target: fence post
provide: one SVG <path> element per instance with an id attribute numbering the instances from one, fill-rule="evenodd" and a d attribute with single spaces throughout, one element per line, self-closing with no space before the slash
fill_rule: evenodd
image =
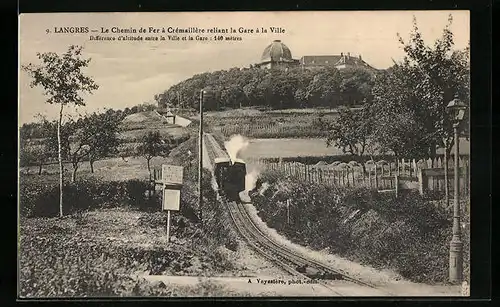
<path id="1" fill-rule="evenodd" d="M 371 177 L 371 171 L 369 168 L 368 173 L 368 179 L 369 187 L 370 189 L 372 185 L 371 180 L 372 182 Z"/>
<path id="2" fill-rule="evenodd" d="M 396 198 L 398 197 L 399 193 L 399 179 L 397 173 L 395 176 L 395 192 Z"/>
<path id="3" fill-rule="evenodd" d="M 384 164 L 382 164 L 381 167 L 381 175 L 382 189 L 385 189 L 385 185 L 384 172 Z"/>
<path id="4" fill-rule="evenodd" d="M 375 162 L 374 166 L 375 164 L 375 169 L 374 173 L 375 177 L 375 189 L 379 190 L 378 189 L 378 184 L 377 169 L 377 165 Z"/>
<path id="5" fill-rule="evenodd" d="M 424 193 L 424 178 L 422 169 L 419 169 L 417 173 L 418 181 L 419 191 L 420 195 L 423 195 Z"/>
<path id="6" fill-rule="evenodd" d="M 469 162 L 466 158 L 464 161 L 465 172 L 465 176 L 464 180 L 466 184 L 465 187 L 467 196 L 468 194 L 469 196 L 470 190 L 469 183 L 470 185 L 469 178 L 469 173 L 470 171 L 469 166 Z"/>

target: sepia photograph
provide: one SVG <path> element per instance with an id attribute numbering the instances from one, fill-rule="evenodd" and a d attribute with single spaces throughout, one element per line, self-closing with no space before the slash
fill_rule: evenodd
<path id="1" fill-rule="evenodd" d="M 223 12 L 89 13 L 24 13 L 19 15 L 18 190 L 18 299 L 138 297 L 461 297 L 470 295 L 470 11 L 447 11 L 333 11 Z"/>

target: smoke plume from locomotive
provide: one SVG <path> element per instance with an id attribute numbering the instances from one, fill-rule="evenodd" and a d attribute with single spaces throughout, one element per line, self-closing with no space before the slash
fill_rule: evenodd
<path id="1" fill-rule="evenodd" d="M 230 158 L 233 163 L 238 158 L 238 154 L 248 146 L 249 144 L 248 140 L 244 137 L 240 135 L 233 135 L 230 139 L 230 140 L 224 143 L 225 147 L 228 154 Z"/>
<path id="2" fill-rule="evenodd" d="M 248 191 L 252 190 L 255 188 L 259 173 L 257 169 L 255 169 L 245 175 L 245 190 Z"/>

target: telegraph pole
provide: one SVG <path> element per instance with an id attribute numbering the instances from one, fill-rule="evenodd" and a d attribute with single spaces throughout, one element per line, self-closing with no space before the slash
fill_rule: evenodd
<path id="1" fill-rule="evenodd" d="M 202 148 L 203 140 L 203 99 L 204 91 L 202 90 L 201 89 L 200 94 L 199 111 L 200 115 L 199 140 L 199 168 L 198 172 L 199 186 L 199 214 L 200 220 L 203 226 L 202 208 L 203 204 L 202 189 L 202 178 L 203 156 Z"/>

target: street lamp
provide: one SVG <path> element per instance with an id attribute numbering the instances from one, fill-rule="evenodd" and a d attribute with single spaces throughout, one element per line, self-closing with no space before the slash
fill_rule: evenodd
<path id="1" fill-rule="evenodd" d="M 455 158 L 454 161 L 454 199 L 453 222 L 453 235 L 450 244 L 449 269 L 449 278 L 451 283 L 458 283 L 462 282 L 463 266 L 463 244 L 461 240 L 460 215 L 459 188 L 459 140 L 458 129 L 460 124 L 464 117 L 467 106 L 455 94 L 455 98 L 447 104 L 447 109 L 452 117 L 453 123 L 455 148 L 454 153 Z"/>

